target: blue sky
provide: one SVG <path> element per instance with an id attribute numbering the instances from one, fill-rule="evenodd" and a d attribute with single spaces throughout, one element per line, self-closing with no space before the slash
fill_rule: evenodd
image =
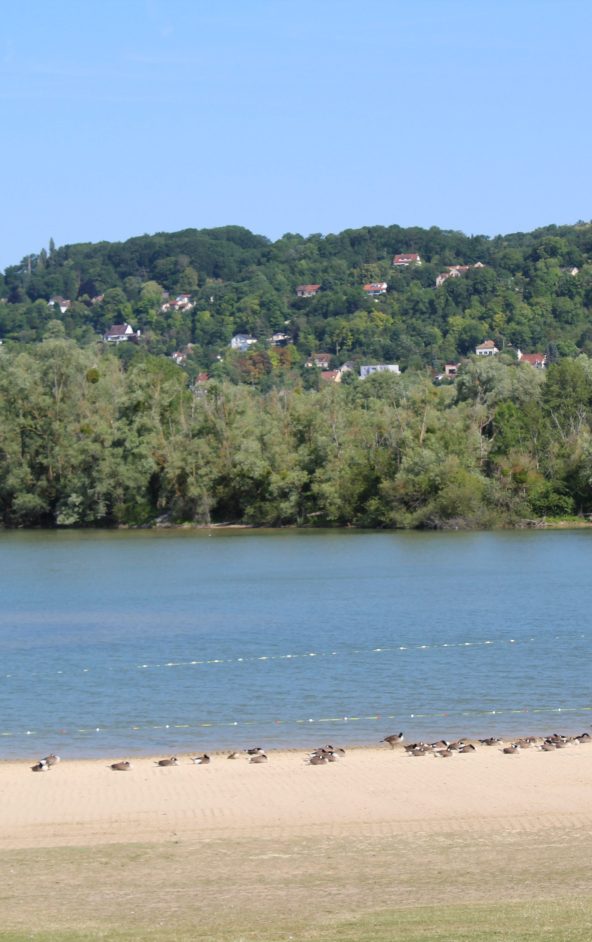
<path id="1" fill-rule="evenodd" d="M 286 232 L 327 232 L 372 224 L 431 225 L 490 235 L 592 218 L 592 189 L 589 181 L 592 4 L 584 0 L 298 0 L 32 0 L 4 5 L 0 33 L 0 107 L 3 131 L 0 269 L 40 249 L 53 237 L 57 245 L 79 241 L 118 240 L 144 233 L 238 223 L 274 239 Z"/>

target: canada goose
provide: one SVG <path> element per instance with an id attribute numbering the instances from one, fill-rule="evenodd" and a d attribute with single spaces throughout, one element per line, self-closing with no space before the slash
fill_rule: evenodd
<path id="1" fill-rule="evenodd" d="M 434 750 L 434 756 L 443 758 L 452 757 L 455 753 L 449 749 L 444 749 L 442 750 Z"/>
<path id="2" fill-rule="evenodd" d="M 380 742 L 388 743 L 393 750 L 395 745 L 403 741 L 404 737 L 403 731 L 398 734 L 392 734 L 385 737 Z"/>
<path id="3" fill-rule="evenodd" d="M 321 755 L 312 755 L 309 759 L 308 765 L 320 765 L 327 764 L 328 760 L 327 756 Z"/>
<path id="4" fill-rule="evenodd" d="M 554 744 L 544 741 L 539 747 L 541 751 L 555 751 L 556 748 Z"/>
<path id="5" fill-rule="evenodd" d="M 204 753 L 200 756 L 193 758 L 193 763 L 197 765 L 201 765 L 210 764 L 211 760 L 210 756 Z"/>
<path id="6" fill-rule="evenodd" d="M 413 749 L 408 755 L 416 757 L 425 756 L 428 751 L 425 747 L 421 746 Z"/>
<path id="7" fill-rule="evenodd" d="M 129 771 L 132 767 L 130 762 L 126 760 L 127 761 L 122 761 L 116 762 L 110 765 L 110 768 L 115 771 Z"/>
<path id="8" fill-rule="evenodd" d="M 467 754 L 476 751 L 476 747 L 470 743 L 466 743 L 460 747 L 458 751 L 463 754 Z"/>
<path id="9" fill-rule="evenodd" d="M 264 751 L 262 747 L 253 747 L 245 750 L 244 751 L 249 755 L 254 756 L 252 755 L 257 755 L 264 754 Z"/>
<path id="10" fill-rule="evenodd" d="M 175 766 L 178 765 L 178 761 L 176 757 L 172 757 L 158 760 L 156 764 L 161 767 Z"/>
<path id="11" fill-rule="evenodd" d="M 500 742 L 500 739 L 496 737 L 490 737 L 479 740 L 480 744 L 488 746 L 493 746 Z"/>
<path id="12" fill-rule="evenodd" d="M 61 760 L 60 756 L 53 754 L 49 754 L 51 755 L 46 756 L 44 760 L 43 760 L 48 766 L 52 766 L 58 764 Z"/>
<path id="13" fill-rule="evenodd" d="M 505 754 L 514 754 L 518 752 L 519 748 L 520 747 L 516 744 L 512 744 L 508 746 L 503 748 L 502 751 Z"/>
<path id="14" fill-rule="evenodd" d="M 41 760 L 30 768 L 35 772 L 40 772 L 49 771 L 49 767 L 45 760 Z"/>
<path id="15" fill-rule="evenodd" d="M 267 755 L 263 752 L 261 752 L 250 756 L 249 764 L 258 764 L 267 763 L 268 759 Z"/>
<path id="16" fill-rule="evenodd" d="M 235 760 L 239 757 L 239 753 L 235 751 L 232 751 L 227 757 L 227 759 L 234 760 Z"/>
<path id="17" fill-rule="evenodd" d="M 580 744 L 591 742 L 592 738 L 589 733 L 586 732 L 575 737 Z"/>
<path id="18" fill-rule="evenodd" d="M 446 749 L 449 747 L 450 743 L 447 741 L 443 739 L 442 739 L 438 741 L 430 744 L 434 749 Z"/>

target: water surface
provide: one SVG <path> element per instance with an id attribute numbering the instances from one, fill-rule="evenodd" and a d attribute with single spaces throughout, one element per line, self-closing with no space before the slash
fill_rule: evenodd
<path id="1" fill-rule="evenodd" d="M 285 531 L 0 533 L 2 604 L 0 615 L 0 756 L 38 755 L 54 749 L 68 755 L 108 755 L 230 747 L 315 745 L 326 741 L 371 742 L 402 728 L 410 738 L 584 729 L 591 723 L 591 534 L 587 532 L 425 533 L 301 532 Z"/>

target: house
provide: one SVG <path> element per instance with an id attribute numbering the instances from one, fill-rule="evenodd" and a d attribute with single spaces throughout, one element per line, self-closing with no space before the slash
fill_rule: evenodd
<path id="1" fill-rule="evenodd" d="M 403 253 L 401 254 L 396 254 L 393 258 L 392 265 L 396 267 L 407 267 L 410 265 L 420 265 L 422 264 L 420 255 L 416 253 Z"/>
<path id="2" fill-rule="evenodd" d="M 269 346 L 278 347 L 284 347 L 288 345 L 294 343 L 290 335 L 286 333 L 282 332 L 275 332 L 268 340 Z"/>
<path id="3" fill-rule="evenodd" d="M 561 271 L 574 277 L 579 273 L 579 269 L 577 266 L 574 266 L 570 267 L 562 268 Z"/>
<path id="4" fill-rule="evenodd" d="M 177 351 L 172 354 L 171 357 L 176 364 L 180 365 L 184 365 L 186 361 L 188 356 L 191 352 L 194 346 L 192 343 L 188 343 L 181 351 Z"/>
<path id="5" fill-rule="evenodd" d="M 455 378 L 461 365 L 460 363 L 446 363 L 444 367 L 444 376 L 447 378 Z"/>
<path id="6" fill-rule="evenodd" d="M 398 364 L 377 364 L 375 365 L 364 365 L 360 366 L 360 378 L 363 379 L 372 374 L 380 372 L 385 372 L 397 374 L 400 374 L 400 369 Z"/>
<path id="7" fill-rule="evenodd" d="M 493 356 L 498 354 L 499 350 L 495 344 L 493 340 L 488 339 L 474 349 L 477 356 Z"/>
<path id="8" fill-rule="evenodd" d="M 321 287 L 321 284 L 304 284 L 296 287 L 296 296 L 304 298 L 313 297 L 317 294 Z"/>
<path id="9" fill-rule="evenodd" d="M 196 381 L 195 381 L 197 385 L 205 385 L 209 380 L 209 374 L 206 372 L 200 372 L 197 376 Z"/>
<path id="10" fill-rule="evenodd" d="M 326 371 L 332 358 L 332 354 L 328 353 L 315 353 L 306 361 L 305 366 L 309 368 L 316 367 Z"/>
<path id="11" fill-rule="evenodd" d="M 140 330 L 134 331 L 130 324 L 124 324 L 112 325 L 106 332 L 103 337 L 105 342 L 117 343 L 130 340 L 136 340 L 140 335 Z"/>
<path id="12" fill-rule="evenodd" d="M 484 263 L 478 262 L 472 265 L 457 265 L 447 266 L 447 270 L 438 275 L 436 279 L 436 287 L 439 287 L 443 284 L 450 278 L 458 278 L 467 272 L 472 269 L 480 269 L 485 267 Z"/>
<path id="13" fill-rule="evenodd" d="M 386 282 L 380 282 L 376 283 L 371 283 L 363 285 L 363 291 L 368 295 L 373 297 L 379 295 L 386 294 L 388 286 Z"/>
<path id="14" fill-rule="evenodd" d="M 230 344 L 231 349 L 240 351 L 241 352 L 247 352 L 250 346 L 257 343 L 257 339 L 247 334 L 240 333 L 232 337 Z"/>
<path id="15" fill-rule="evenodd" d="M 527 363 L 538 369 L 542 369 L 546 368 L 547 362 L 547 358 L 545 354 L 539 353 L 534 353 L 530 354 L 522 353 L 519 348 L 517 351 L 517 359 L 521 362 Z"/>
<path id="16" fill-rule="evenodd" d="M 340 370 L 323 370 L 320 375 L 320 379 L 325 382 L 340 383 L 342 378 L 342 374 Z"/>
<path id="17" fill-rule="evenodd" d="M 194 306 L 191 299 L 191 295 L 187 294 L 181 294 L 176 297 L 174 301 L 165 300 L 165 301 L 161 306 L 160 310 L 163 314 L 169 311 L 190 311 Z"/>
<path id="18" fill-rule="evenodd" d="M 48 307 L 53 307 L 57 306 L 62 314 L 66 313 L 66 311 L 71 307 L 72 301 L 64 298 L 60 296 L 52 296 L 48 302 Z"/>

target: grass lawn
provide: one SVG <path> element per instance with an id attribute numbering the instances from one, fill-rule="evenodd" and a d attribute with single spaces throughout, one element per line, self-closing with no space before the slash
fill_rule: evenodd
<path id="1" fill-rule="evenodd" d="M 179 841 L 169 843 L 3 851 L 0 855 L 0 941 L 85 942 L 100 939 L 110 942 L 191 942 L 296 942 L 357 942 L 362 939 L 384 942 L 585 942 L 592 940 L 592 874 L 589 866 L 592 836 L 574 828 L 548 828 L 541 830 L 512 830 L 495 833 L 476 830 L 391 836 L 364 834 L 347 838 L 309 835 L 282 839 Z"/>

